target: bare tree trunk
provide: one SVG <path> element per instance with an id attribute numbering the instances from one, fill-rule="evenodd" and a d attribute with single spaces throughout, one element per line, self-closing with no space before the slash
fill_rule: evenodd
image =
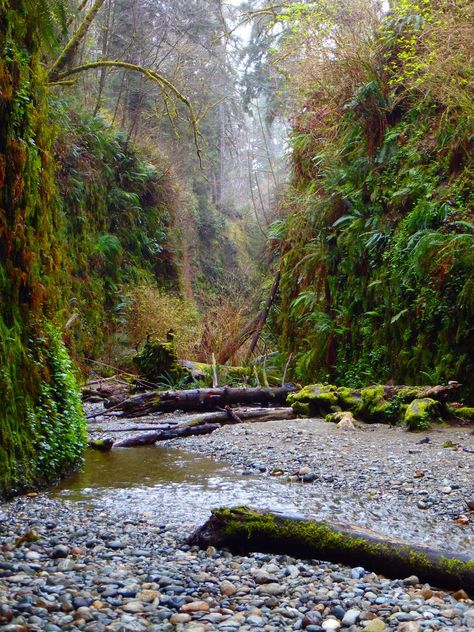
<path id="1" fill-rule="evenodd" d="M 154 391 L 133 396 L 118 404 L 114 403 L 114 409 L 121 411 L 123 417 L 134 417 L 143 416 L 155 412 L 170 412 L 178 410 L 187 411 L 209 411 L 218 410 L 231 405 L 246 405 L 277 406 L 286 404 L 287 396 L 298 389 L 290 386 L 271 388 L 233 388 L 229 387 L 160 392 Z"/>
<path id="2" fill-rule="evenodd" d="M 102 34 L 102 57 L 106 58 L 108 51 L 109 32 L 111 24 L 112 0 L 106 0 L 107 6 L 105 21 Z M 96 116 L 100 109 L 102 104 L 102 97 L 107 73 L 107 69 L 103 66 L 100 70 L 100 74 L 98 91 L 96 104 L 94 110 L 94 116 Z"/>
<path id="3" fill-rule="evenodd" d="M 246 362 L 248 362 L 256 346 L 262 330 L 264 326 L 269 313 L 271 307 L 276 297 L 278 291 L 281 275 L 280 269 L 276 275 L 274 281 L 271 292 L 264 309 L 262 312 L 256 329 L 251 344 L 247 353 Z"/>

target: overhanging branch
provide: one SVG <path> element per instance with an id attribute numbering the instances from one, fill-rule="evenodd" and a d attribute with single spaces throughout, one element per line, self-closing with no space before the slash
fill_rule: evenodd
<path id="1" fill-rule="evenodd" d="M 199 144 L 199 134 L 197 121 L 195 113 L 191 103 L 187 97 L 170 81 L 162 75 L 156 72 L 138 65 L 122 61 L 108 60 L 99 60 L 101 61 L 91 62 L 71 68 L 55 76 L 52 85 L 54 85 L 73 75 L 90 70 L 102 67 L 116 67 L 134 71 L 142 74 L 159 85 L 161 89 L 168 89 L 179 101 L 185 105 L 188 110 L 195 145 L 200 164 L 202 167 L 202 155 Z"/>

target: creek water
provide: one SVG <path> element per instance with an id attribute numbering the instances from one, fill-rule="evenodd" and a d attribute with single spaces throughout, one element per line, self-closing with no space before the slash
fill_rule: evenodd
<path id="1" fill-rule="evenodd" d="M 298 490 L 294 486 L 279 480 L 255 476 L 246 476 L 217 461 L 174 448 L 151 446 L 119 449 L 104 453 L 92 450 L 87 450 L 83 467 L 51 490 L 50 495 L 67 500 L 108 508 L 119 514 L 129 513 L 151 515 L 167 525 L 185 525 L 194 526 L 206 521 L 212 507 L 246 504 L 258 507 L 267 507 L 287 511 L 295 511 Z"/>
<path id="2" fill-rule="evenodd" d="M 230 465 L 187 451 L 165 446 L 141 447 L 116 449 L 109 452 L 87 451 L 83 467 L 48 492 L 53 497 L 90 506 L 100 507 L 119 516 L 150 516 L 160 524 L 190 531 L 208 518 L 213 507 L 245 505 L 282 511 L 286 513 L 311 514 L 319 518 L 355 524 L 414 542 L 429 544 L 438 543 L 439 547 L 453 550 L 474 552 L 474 544 L 471 533 L 453 526 L 453 519 L 414 510 L 405 497 L 392 496 L 387 502 L 374 501 L 354 488 L 349 492 L 324 485 L 293 483 L 274 477 L 244 474 Z"/>

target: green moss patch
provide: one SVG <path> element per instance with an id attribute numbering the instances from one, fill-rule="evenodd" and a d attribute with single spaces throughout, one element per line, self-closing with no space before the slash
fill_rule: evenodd
<path id="1" fill-rule="evenodd" d="M 404 421 L 408 429 L 413 431 L 426 430 L 430 428 L 432 422 L 440 420 L 441 407 L 439 402 L 430 398 L 414 399 L 408 406 L 405 412 Z"/>

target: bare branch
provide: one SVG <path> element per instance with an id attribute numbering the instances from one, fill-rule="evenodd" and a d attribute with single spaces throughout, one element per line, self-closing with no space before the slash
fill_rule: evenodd
<path id="1" fill-rule="evenodd" d="M 138 65 L 122 61 L 106 60 L 91 62 L 67 70 L 56 77 L 57 80 L 61 80 L 76 74 L 93 69 L 104 67 L 115 67 L 130 70 L 141 73 L 150 80 L 158 84 L 161 88 L 170 90 L 178 100 L 184 104 L 188 110 L 194 138 L 194 142 L 199 160 L 200 166 L 202 166 L 202 153 L 199 144 L 199 133 L 197 121 L 192 105 L 188 98 L 180 92 L 176 86 L 164 76 L 156 72 Z"/>

